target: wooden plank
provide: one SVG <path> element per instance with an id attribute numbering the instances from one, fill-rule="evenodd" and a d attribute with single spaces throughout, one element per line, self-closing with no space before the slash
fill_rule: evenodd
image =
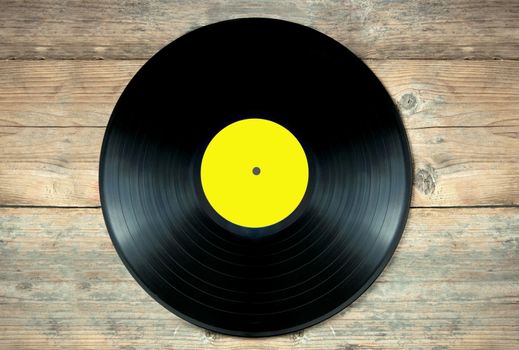
<path id="1" fill-rule="evenodd" d="M 414 161 L 414 188 L 412 205 L 417 206 L 497 205 L 519 205 L 519 127 L 484 127 L 482 128 L 429 128 L 412 130 L 408 130 Z"/>
<path id="2" fill-rule="evenodd" d="M 0 65 L 0 126 L 105 126 L 118 98 L 131 78 L 142 65 L 144 61 L 2 61 Z"/>
<path id="3" fill-rule="evenodd" d="M 98 185 L 98 165 L 99 155 L 104 129 L 94 128 L 13 128 L 0 128 L 0 201 L 0 205 L 44 205 L 67 206 L 86 206 L 99 205 Z"/>
<path id="4" fill-rule="evenodd" d="M 458 126 L 519 126 L 519 61 L 474 61 L 396 60 L 382 61 L 372 60 L 366 62 L 382 81 L 397 104 L 408 128 Z M 145 61 L 2 61 L 0 65 L 0 126 L 105 126 L 116 102 L 122 91 L 131 78 Z"/>
<path id="5" fill-rule="evenodd" d="M 164 309 L 143 291 L 127 272 L 112 247 L 99 209 L 67 209 L 1 208 L 0 216 L 0 349 L 88 348 L 119 349 L 154 349 L 158 348 L 197 349 L 208 347 L 216 349 L 304 349 L 409 348 L 490 349 L 518 349 L 519 342 L 519 208 L 413 209 L 402 240 L 388 267 L 370 289 L 349 308 L 327 321 L 302 332 L 272 338 L 248 339 L 225 336 L 205 331 L 179 319 Z"/>
<path id="6" fill-rule="evenodd" d="M 519 126 L 519 61 L 436 61 L 432 60 L 418 61 L 385 61 L 367 61 L 368 65 L 380 79 L 398 106 L 407 128 L 440 127 L 467 126 Z"/>
<path id="7" fill-rule="evenodd" d="M 32 0 L 26 1 L 4 0 L 0 6 L 0 59 L 11 58 L 89 58 L 122 59 L 148 58 L 169 42 L 188 31 L 203 25 L 226 19 L 244 17 L 271 17 L 284 19 L 311 26 L 333 37 L 350 48 L 363 58 L 440 58 L 519 59 L 519 2 L 506 0 L 408 1 L 306 1 L 294 0 L 286 1 L 268 0 L 260 3 L 251 1 L 205 1 L 201 0 L 181 1 L 129 1 L 117 2 L 106 0 L 77 0 L 64 2 L 53 0 Z"/>
<path id="8" fill-rule="evenodd" d="M 420 207 L 439 206 L 506 205 L 519 205 L 519 126 L 511 127 L 455 128 L 425 128 L 408 130 L 414 159 L 415 181 L 412 205 Z M 104 128 L 83 128 L 79 127 L 63 128 L 0 127 L 0 205 L 79 206 L 98 206 L 98 163 Z"/>

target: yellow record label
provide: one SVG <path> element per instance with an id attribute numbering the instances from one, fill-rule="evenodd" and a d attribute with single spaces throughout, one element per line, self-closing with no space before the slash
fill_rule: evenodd
<path id="1" fill-rule="evenodd" d="M 204 193 L 208 201 L 215 211 L 225 219 L 237 225 L 253 228 L 266 227 L 277 223 L 289 216 L 299 205 L 307 189 L 309 173 L 308 162 L 303 148 L 295 136 L 280 124 L 264 119 L 253 118 L 241 120 L 229 125 L 216 134 L 207 147 L 203 156 L 201 166 L 201 180 Z"/>

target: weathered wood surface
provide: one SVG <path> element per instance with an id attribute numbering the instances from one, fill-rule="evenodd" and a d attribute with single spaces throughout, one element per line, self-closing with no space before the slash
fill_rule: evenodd
<path id="1" fill-rule="evenodd" d="M 519 205 L 519 126 L 509 127 L 440 128 L 408 129 L 414 159 L 415 181 L 412 205 L 420 207 L 440 206 Z M 0 205 L 85 206 L 98 206 L 98 161 L 104 128 L 83 128 L 79 127 L 63 128 L 0 127 Z"/>
<path id="2" fill-rule="evenodd" d="M 399 107 L 407 128 L 465 126 L 519 126 L 519 61 L 453 61 L 419 60 L 367 60 L 368 64 L 382 81 Z M 126 85 L 145 61 L 0 61 L 0 126 L 105 126 L 117 99 Z"/>
<path id="3" fill-rule="evenodd" d="M 0 85 L 0 349 L 205 349 L 354 349 L 358 348 L 415 349 L 519 349 L 519 2 L 507 0 L 407 1 L 368 0 L 334 1 L 142 1 L 76 0 L 68 1 L 0 0 L 0 61 Z M 302 332 L 272 338 L 250 339 L 230 337 L 204 331 L 172 315 L 151 299 L 130 276 L 116 254 L 106 232 L 99 207 L 97 171 L 100 144 L 109 115 L 124 86 L 148 58 L 173 39 L 201 25 L 226 19 L 253 16 L 281 18 L 309 25 L 339 40 L 363 59 L 381 79 L 401 111 L 413 149 L 415 181 L 411 214 L 403 239 L 388 267 L 370 289 L 349 308 L 329 320 Z"/>
<path id="4" fill-rule="evenodd" d="M 114 252 L 99 209 L 64 209 L 2 208 L 0 214 L 0 349 L 78 348 L 109 349 L 201 349 L 344 349 L 369 348 L 515 349 L 519 346 L 519 208 L 412 209 L 408 224 L 396 253 L 383 273 L 364 295 L 350 307 L 331 319 L 299 333 L 265 339 L 247 339 L 224 336 L 202 330 L 174 316 L 160 306 L 137 285 Z"/>
<path id="5" fill-rule="evenodd" d="M 519 2 L 512 0 L 451 0 L 433 1 L 422 0 L 402 1 L 372 0 L 334 1 L 287 1 L 269 0 L 260 2 L 254 1 L 187 0 L 183 1 L 145 1 L 77 0 L 64 2 L 52 0 L 31 0 L 25 1 L 3 0 L 0 4 L 0 21 L 2 29 L 0 33 L 0 58 L 86 58 L 123 59 L 148 58 L 167 43 L 188 31 L 205 24 L 231 18 L 246 17 L 271 17 L 289 20 L 314 27 L 346 45 L 363 58 L 422 58 L 461 59 L 466 58 L 489 59 L 519 59 Z"/>
<path id="6" fill-rule="evenodd" d="M 516 205 L 519 197 L 519 136 L 519 61 L 411 61 L 367 61 L 381 79 L 400 108 L 411 141 L 415 163 L 415 189 L 413 206 L 496 205 Z M 113 106 L 125 85 L 143 63 L 142 61 L 22 61 L 5 61 L 0 63 L 0 124 L 0 150 L 0 205 L 98 206 L 97 179 L 97 165 L 102 135 Z"/>

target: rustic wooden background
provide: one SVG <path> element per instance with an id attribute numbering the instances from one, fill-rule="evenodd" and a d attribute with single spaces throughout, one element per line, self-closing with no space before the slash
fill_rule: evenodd
<path id="1" fill-rule="evenodd" d="M 491 1 L 469 0 L 423 1 L 354 0 L 348 1 L 130 1 L 0 0 L 0 349 L 88 348 L 95 349 L 355 349 L 360 348 L 519 349 L 519 2 L 515 0 Z M 250 339 L 223 336 L 192 326 L 166 311 L 136 284 L 117 256 L 107 234 L 99 206 L 97 170 L 103 131 L 117 98 L 134 73 L 155 51 L 189 30 L 221 19 L 264 15 L 309 25 L 337 39 L 366 61 L 384 83 L 400 109 L 411 141 L 414 158 L 415 179 L 411 215 L 399 248 L 387 268 L 373 286 L 350 307 L 328 321 L 301 332 L 272 338 Z"/>

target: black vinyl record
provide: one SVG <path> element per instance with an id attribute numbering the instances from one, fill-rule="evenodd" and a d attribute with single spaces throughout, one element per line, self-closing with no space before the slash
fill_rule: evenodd
<path id="1" fill-rule="evenodd" d="M 310 28 L 281 20 L 251 18 L 220 22 L 197 29 L 179 38 L 161 50 L 147 62 L 133 78 L 116 104 L 105 134 L 100 161 L 100 191 L 103 212 L 110 236 L 119 255 L 132 275 L 149 294 L 173 313 L 201 327 L 226 334 L 245 336 L 269 336 L 295 331 L 315 324 L 339 312 L 362 294 L 383 270 L 397 246 L 408 214 L 411 192 L 411 160 L 408 142 L 399 114 L 386 90 L 366 65 L 340 43 Z M 270 121 L 285 128 L 298 140 L 306 156 L 308 167 L 306 189 L 295 210 L 278 222 L 258 227 L 236 224 L 222 217 L 209 201 L 202 185 L 201 164 L 206 148 L 221 130 L 236 122 L 255 118 Z M 269 170 L 255 167 L 249 176 L 267 176 Z M 282 205 L 281 200 L 273 196 L 272 206 Z M 270 154 L 283 151 L 281 146 Z"/>

